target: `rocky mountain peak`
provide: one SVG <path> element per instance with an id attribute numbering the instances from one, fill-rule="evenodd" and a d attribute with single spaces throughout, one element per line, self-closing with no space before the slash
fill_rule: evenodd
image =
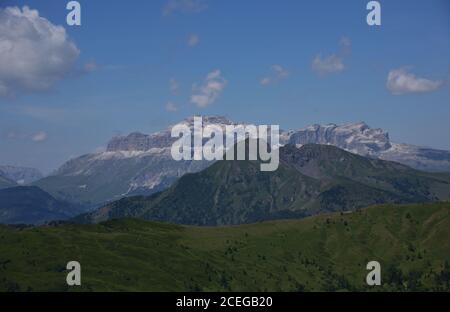
<path id="1" fill-rule="evenodd" d="M 107 152 L 114 151 L 144 151 L 148 149 L 149 141 L 149 136 L 138 132 L 134 132 L 126 136 L 117 136 L 111 139 L 107 146 Z"/>
<path id="2" fill-rule="evenodd" d="M 171 137 L 171 132 L 172 126 L 167 129 L 150 135 L 138 132 L 134 132 L 126 136 L 116 136 L 107 144 L 107 152 L 126 151 L 147 151 L 153 148 L 167 148 L 171 146 L 175 139 Z M 203 121 L 203 125 L 217 124 L 222 126 L 235 124 L 227 118 L 223 116 L 202 116 Z M 194 115 L 185 119 L 177 124 L 185 124 L 192 128 L 194 125 Z"/>
<path id="3" fill-rule="evenodd" d="M 288 136 L 285 139 L 287 143 L 295 145 L 314 144 L 327 144 L 334 145 L 352 152 L 364 155 L 376 155 L 381 152 L 391 148 L 389 134 L 381 129 L 372 129 L 364 122 L 359 122 L 340 125 L 333 124 L 319 125 L 314 125 L 295 131 L 290 131 Z"/>
<path id="4" fill-rule="evenodd" d="M 224 116 L 217 115 L 213 115 L 211 116 L 201 116 L 203 121 L 203 124 L 212 124 L 225 125 L 229 125 L 236 124 Z M 193 125 L 194 121 L 194 117 L 196 117 L 197 116 L 193 116 L 186 118 L 184 121 L 190 125 Z"/>

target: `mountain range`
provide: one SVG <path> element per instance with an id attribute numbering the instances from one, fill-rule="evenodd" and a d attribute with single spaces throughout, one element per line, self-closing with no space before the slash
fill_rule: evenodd
<path id="1" fill-rule="evenodd" d="M 171 128 L 149 135 L 136 132 L 126 136 L 115 137 L 109 142 L 105 151 L 81 156 L 68 161 L 50 176 L 33 183 L 58 199 L 80 203 L 89 207 L 97 207 L 105 203 L 119 199 L 123 197 L 137 195 L 150 195 L 168 188 L 179 178 L 188 173 L 198 172 L 210 166 L 214 162 L 202 161 L 174 161 L 171 156 L 170 151 L 171 146 L 175 139 L 171 137 Z M 299 147 L 306 144 L 319 144 L 332 145 L 353 153 L 367 157 L 395 161 L 424 171 L 450 171 L 450 152 L 391 142 L 388 133 L 380 129 L 373 129 L 361 121 L 360 123 L 341 125 L 316 125 L 301 129 L 281 132 L 280 141 L 282 145 L 290 144 Z M 203 120 L 204 125 L 217 124 L 223 127 L 237 124 L 224 117 L 218 116 L 205 116 Z M 193 116 L 179 123 L 193 127 Z"/>
<path id="2" fill-rule="evenodd" d="M 1 172 L 0 173 L 0 190 L 6 188 L 13 187 L 17 185 L 15 182 L 4 176 L 3 176 Z"/>
<path id="3" fill-rule="evenodd" d="M 34 168 L 23 167 L 9 166 L 0 166 L 0 176 L 8 179 L 12 181 L 16 184 L 23 185 L 29 184 L 43 178 L 42 173 L 38 170 Z"/>
<path id="4" fill-rule="evenodd" d="M 76 205 L 58 200 L 39 188 L 34 186 L 18 186 L 2 189 L 0 189 L 0 223 L 7 224 L 41 224 L 55 220 L 65 220 L 85 211 L 82 208 Z"/>
<path id="5" fill-rule="evenodd" d="M 332 124 L 324 125 L 313 125 L 300 130 L 288 131 L 281 134 L 283 138 L 282 142 L 285 144 L 301 145 L 306 144 L 322 144 L 333 145 L 353 153 L 363 156 L 398 162 L 419 170 L 434 172 L 450 171 L 450 151 L 440 150 L 412 145 L 395 143 L 390 140 L 389 133 L 381 129 L 375 129 L 371 128 L 364 122 L 341 125 Z"/>
<path id="6" fill-rule="evenodd" d="M 76 217 L 74 221 L 88 223 L 105 221 L 109 219 L 129 217 L 183 224 L 211 226 L 250 223 L 272 219 L 298 218 L 321 213 L 341 211 L 349 211 L 380 203 L 410 203 L 450 200 L 450 174 L 441 174 L 422 172 L 398 163 L 364 157 L 351 153 L 330 145 L 307 144 L 299 148 L 289 144 L 280 148 L 280 166 L 275 172 L 260 172 L 260 161 L 218 161 L 203 171 L 185 175 L 175 182 L 169 189 L 151 196 L 128 197 L 111 203 L 93 212 Z"/>

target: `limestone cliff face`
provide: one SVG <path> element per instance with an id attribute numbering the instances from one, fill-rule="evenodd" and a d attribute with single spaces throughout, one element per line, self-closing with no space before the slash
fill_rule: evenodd
<path id="1" fill-rule="evenodd" d="M 171 127 L 167 129 L 150 135 L 134 132 L 126 136 L 119 136 L 115 137 L 107 144 L 107 152 L 124 151 L 147 151 L 153 148 L 169 148 L 176 139 L 171 137 Z M 202 118 L 204 126 L 213 124 L 218 125 L 224 128 L 227 125 L 235 124 L 223 116 L 206 116 Z M 178 124 L 185 124 L 193 130 L 194 125 L 194 117 L 189 117 Z"/>
<path id="2" fill-rule="evenodd" d="M 375 155 L 392 147 L 391 146 L 389 134 L 381 129 L 373 129 L 363 122 L 351 124 L 341 125 L 330 124 L 328 125 L 315 125 L 295 131 L 291 131 L 289 136 L 288 143 L 296 145 L 313 144 L 326 144 L 333 145 L 352 152 L 362 155 Z"/>

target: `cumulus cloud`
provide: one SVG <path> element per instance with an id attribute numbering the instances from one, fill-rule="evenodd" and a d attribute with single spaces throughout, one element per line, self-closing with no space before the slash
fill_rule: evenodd
<path id="1" fill-rule="evenodd" d="M 174 103 L 170 101 L 168 102 L 167 102 L 165 107 L 168 112 L 177 112 L 178 110 L 178 109 L 175 103 Z"/>
<path id="2" fill-rule="evenodd" d="M 271 82 L 271 78 L 269 77 L 265 77 L 260 80 L 260 84 L 264 86 L 269 85 Z"/>
<path id="3" fill-rule="evenodd" d="M 46 140 L 47 138 L 47 133 L 43 131 L 40 131 L 32 135 L 31 139 L 33 140 L 31 141 L 38 142 L 42 142 Z"/>
<path id="4" fill-rule="evenodd" d="M 321 75 L 325 75 L 333 73 L 337 73 L 342 71 L 346 68 L 343 62 L 343 58 L 334 54 L 324 57 L 322 57 L 319 53 L 314 59 L 312 65 L 313 70 L 318 74 Z"/>
<path id="5" fill-rule="evenodd" d="M 13 96 L 25 92 L 35 92 L 48 90 L 57 82 L 66 76 L 71 70 L 80 52 L 74 43 L 70 41 L 64 28 L 53 24 L 46 19 L 40 16 L 38 10 L 33 10 L 25 6 L 21 9 L 17 7 L 8 7 L 0 10 L 0 96 Z"/>
<path id="6" fill-rule="evenodd" d="M 190 34 L 188 38 L 188 39 L 187 43 L 189 47 L 194 47 L 198 45 L 200 41 L 200 39 L 198 35 L 196 34 Z"/>
<path id="7" fill-rule="evenodd" d="M 260 84 L 264 86 L 286 79 L 289 76 L 289 72 L 284 68 L 280 65 L 272 65 L 271 68 L 271 72 L 269 76 L 264 77 L 260 80 Z"/>
<path id="8" fill-rule="evenodd" d="M 344 59 L 351 53 L 351 49 L 352 45 L 350 38 L 346 37 L 342 37 L 339 42 L 340 51 L 336 55 L 336 53 L 325 56 L 319 54 L 315 56 L 312 62 L 312 68 L 314 72 L 321 76 L 324 76 L 330 74 L 342 72 L 345 68 Z"/>
<path id="9" fill-rule="evenodd" d="M 207 5 L 205 0 L 168 0 L 164 6 L 163 9 L 163 14 L 164 16 L 168 16 L 176 12 L 191 13 L 197 13 L 202 11 L 206 9 Z"/>
<path id="10" fill-rule="evenodd" d="M 443 85 L 442 81 L 436 81 L 418 77 L 410 72 L 405 68 L 401 68 L 399 69 L 395 69 L 390 71 L 388 75 L 387 82 L 387 87 L 390 92 L 395 95 L 399 95 L 408 93 L 429 92 L 434 91 L 438 89 Z"/>
<path id="11" fill-rule="evenodd" d="M 194 85 L 193 88 L 193 93 L 191 96 L 191 102 L 199 107 L 205 107 L 210 105 L 215 102 L 220 95 L 223 91 L 227 84 L 226 79 L 222 75 L 220 70 L 216 70 L 209 73 L 205 79 L 204 83 L 200 86 Z"/>

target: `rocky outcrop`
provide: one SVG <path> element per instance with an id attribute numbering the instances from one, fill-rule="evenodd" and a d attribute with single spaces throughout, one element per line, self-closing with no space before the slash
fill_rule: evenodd
<path id="1" fill-rule="evenodd" d="M 321 125 L 315 125 L 295 131 L 289 131 L 287 137 L 287 143 L 295 145 L 314 144 L 327 144 L 336 146 L 341 148 L 361 155 L 368 156 L 376 155 L 383 151 L 388 150 L 391 146 L 389 138 L 389 134 L 381 129 L 373 129 L 363 122 L 358 123 L 342 125 L 339 126 L 335 124 Z"/>

